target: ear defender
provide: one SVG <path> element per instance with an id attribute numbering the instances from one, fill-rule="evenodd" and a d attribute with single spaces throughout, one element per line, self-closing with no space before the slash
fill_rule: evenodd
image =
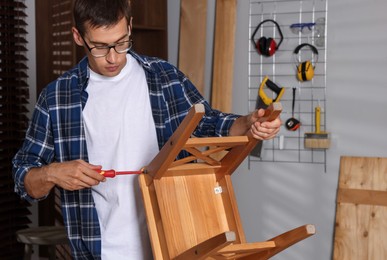
<path id="1" fill-rule="evenodd" d="M 310 61 L 305 61 L 298 65 L 297 70 L 297 78 L 301 81 L 310 81 L 314 76 L 314 68 Z"/>
<path id="2" fill-rule="evenodd" d="M 278 49 L 281 44 L 283 40 L 283 36 L 282 32 L 278 23 L 271 19 L 266 19 L 258 24 L 258 25 L 255 29 L 252 35 L 251 40 L 258 53 L 261 55 L 269 57 L 275 54 L 276 50 L 278 50 Z M 261 37 L 257 40 L 254 39 L 255 36 L 262 24 L 267 23 L 265 22 L 270 22 L 274 23 L 278 30 L 280 36 L 280 40 L 278 44 L 277 44 L 275 40 L 271 37 L 267 38 L 263 36 Z"/>
<path id="3" fill-rule="evenodd" d="M 312 61 L 309 60 L 303 61 L 298 60 L 297 71 L 297 77 L 299 81 L 310 81 L 314 77 L 314 73 L 315 65 L 312 64 Z M 318 57 L 318 52 L 317 48 L 310 44 L 306 43 L 299 45 L 294 51 L 294 53 L 297 57 L 300 50 L 305 47 L 309 47 L 316 57 L 316 59 L 315 63 L 317 63 Z"/>

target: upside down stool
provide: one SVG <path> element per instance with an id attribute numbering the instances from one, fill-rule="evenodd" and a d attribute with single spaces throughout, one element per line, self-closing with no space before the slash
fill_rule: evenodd
<path id="1" fill-rule="evenodd" d="M 239 136 L 196 138 L 191 135 L 204 114 L 204 105 L 198 104 L 193 106 L 178 128 L 149 165 L 143 168 L 144 173 L 139 176 L 140 185 L 146 213 L 148 227 L 154 258 L 158 260 L 221 259 L 268 259 L 283 250 L 315 233 L 315 227 L 309 224 L 296 228 L 266 241 L 247 243 L 244 234 L 231 180 L 231 175 L 255 146 L 258 141 L 250 136 Z M 264 120 L 272 121 L 282 110 L 280 103 L 273 103 L 265 112 Z M 174 160 L 182 149 L 186 151 L 191 155 L 180 160 Z M 223 156 L 218 156 L 219 151 Z"/>

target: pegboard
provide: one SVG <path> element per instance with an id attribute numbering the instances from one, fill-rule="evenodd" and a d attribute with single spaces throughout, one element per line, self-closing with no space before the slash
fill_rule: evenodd
<path id="1" fill-rule="evenodd" d="M 315 106 L 321 106 L 321 122 L 320 127 L 321 131 L 327 131 L 326 120 L 326 88 L 327 32 L 326 28 L 327 14 L 327 0 L 307 0 L 303 1 L 289 0 L 268 0 L 258 1 L 250 0 L 249 27 L 249 59 L 248 110 L 253 111 L 256 107 L 259 87 L 265 75 L 277 85 L 285 90 L 280 101 L 283 107 L 281 118 L 284 123 L 292 116 L 292 89 L 296 88 L 294 112 L 294 117 L 301 122 L 301 126 L 295 131 L 290 131 L 283 126 L 275 139 L 263 142 L 260 157 L 249 155 L 249 167 L 254 167 L 253 163 L 262 162 L 309 163 L 322 165 L 326 171 L 326 149 L 313 149 L 304 147 L 304 133 L 315 131 Z M 252 42 L 251 38 L 259 23 L 267 19 L 271 19 L 277 22 L 283 35 L 283 40 L 277 51 L 272 56 L 268 57 L 259 54 Z M 272 38 L 279 44 L 280 34 L 275 24 L 271 22 L 266 22 L 260 26 L 255 35 L 255 40 L 261 37 Z M 297 66 L 300 62 L 309 60 L 315 65 L 314 76 L 311 81 L 301 81 L 297 79 Z M 290 26 L 297 23 L 316 23 L 309 28 L 305 27 L 303 31 L 291 30 Z M 295 55 L 294 50 L 302 43 L 312 44 L 318 50 L 318 56 L 308 47 L 303 48 Z M 275 100 L 276 94 L 265 88 L 266 95 Z"/>

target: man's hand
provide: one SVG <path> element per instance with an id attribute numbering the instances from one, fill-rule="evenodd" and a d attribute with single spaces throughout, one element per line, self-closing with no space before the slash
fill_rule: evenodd
<path id="1" fill-rule="evenodd" d="M 274 120 L 269 122 L 269 121 L 262 122 L 262 124 L 259 120 L 265 115 L 264 109 L 259 109 L 251 113 L 248 117 L 248 123 L 251 127 L 250 126 L 250 131 L 253 137 L 260 140 L 268 140 L 274 138 L 278 133 L 280 131 L 280 127 L 282 123 L 281 120 L 279 116 Z"/>
<path id="2" fill-rule="evenodd" d="M 51 189 L 56 185 L 66 190 L 77 190 L 94 186 L 106 180 L 104 176 L 96 172 L 103 167 L 90 164 L 82 160 L 75 160 L 61 163 L 52 163 L 46 166 L 39 168 L 32 168 L 27 174 L 24 181 L 27 192 L 31 197 L 40 198 L 48 194 Z"/>
<path id="3" fill-rule="evenodd" d="M 265 110 L 263 109 L 256 110 L 248 115 L 240 117 L 234 122 L 230 129 L 230 136 L 245 135 L 250 132 L 253 137 L 260 140 L 268 140 L 274 138 L 279 131 L 280 131 L 280 127 L 282 122 L 279 116 L 274 120 L 269 122 L 270 121 L 261 122 L 265 114 Z"/>
<path id="4" fill-rule="evenodd" d="M 100 182 L 105 180 L 105 177 L 96 171 L 101 169 L 101 166 L 92 165 L 82 160 L 76 160 L 72 161 L 60 163 L 53 163 L 47 166 L 47 181 L 54 183 L 64 189 L 69 190 L 77 190 L 85 188 L 90 188 L 91 186 L 98 185 Z"/>

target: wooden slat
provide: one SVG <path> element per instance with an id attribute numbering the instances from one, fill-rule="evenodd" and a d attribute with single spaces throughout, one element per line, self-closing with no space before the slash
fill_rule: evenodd
<path id="1" fill-rule="evenodd" d="M 175 258 L 173 259 L 176 260 L 195 260 L 206 259 L 206 257 L 210 256 L 214 253 L 220 250 L 231 243 L 235 241 L 235 233 L 230 231 L 219 234 L 197 245 L 181 254 Z"/>
<path id="2" fill-rule="evenodd" d="M 237 254 L 244 253 L 256 253 L 261 251 L 264 249 L 266 250 L 270 248 L 274 248 L 276 246 L 274 242 L 272 241 L 266 241 L 262 242 L 256 242 L 252 243 L 238 244 L 230 245 L 218 251 L 218 254 L 226 254 L 239 253 Z"/>
<path id="3" fill-rule="evenodd" d="M 151 177 L 143 174 L 139 176 L 140 187 L 142 192 L 142 196 L 144 204 L 147 217 L 147 225 L 151 243 L 153 255 L 155 259 L 168 259 L 169 257 L 168 250 L 165 239 L 165 234 L 162 223 L 160 212 L 157 205 L 157 199 L 153 183 L 148 187 L 149 180 L 146 179 Z"/>
<path id="4" fill-rule="evenodd" d="M 234 60 L 235 38 L 236 10 L 236 0 L 216 0 L 216 13 L 215 30 L 213 70 L 212 91 L 211 106 L 224 112 L 231 112 L 232 108 L 232 92 L 233 80 Z"/>
<path id="5" fill-rule="evenodd" d="M 364 190 L 358 189 L 339 189 L 337 197 L 337 202 L 340 203 L 365 204 L 370 205 L 387 206 L 387 191 Z"/>
<path id="6" fill-rule="evenodd" d="M 202 95 L 204 95 L 204 84 L 206 40 L 207 3 L 207 0 L 181 0 L 180 17 L 179 51 L 179 57 L 178 66 L 181 71 L 184 72 L 193 83 Z"/>
<path id="7" fill-rule="evenodd" d="M 316 232 L 315 225 L 307 224 L 294 229 L 288 231 L 268 240 L 274 242 L 276 246 L 270 249 L 265 252 L 261 252 L 256 254 L 253 254 L 247 257 L 243 258 L 243 260 L 254 260 L 258 259 L 261 260 L 265 260 L 269 259 L 273 256 L 293 245 L 315 234 Z"/>
<path id="8" fill-rule="evenodd" d="M 228 136 L 226 137 L 216 137 L 196 138 L 191 138 L 187 141 L 185 146 L 183 147 L 210 146 L 228 146 L 243 145 L 247 143 L 249 139 L 245 136 Z"/>
<path id="9" fill-rule="evenodd" d="M 202 152 L 195 148 L 186 148 L 186 151 L 193 155 L 194 156 L 198 159 L 200 159 L 213 166 L 220 165 L 219 161 L 216 160 L 202 153 Z"/>
<path id="10" fill-rule="evenodd" d="M 213 174 L 214 170 L 219 168 L 222 166 L 212 166 L 205 163 L 185 163 L 187 164 L 178 165 L 170 168 L 164 175 L 165 177 L 178 176 L 194 175 L 199 174 Z"/>

